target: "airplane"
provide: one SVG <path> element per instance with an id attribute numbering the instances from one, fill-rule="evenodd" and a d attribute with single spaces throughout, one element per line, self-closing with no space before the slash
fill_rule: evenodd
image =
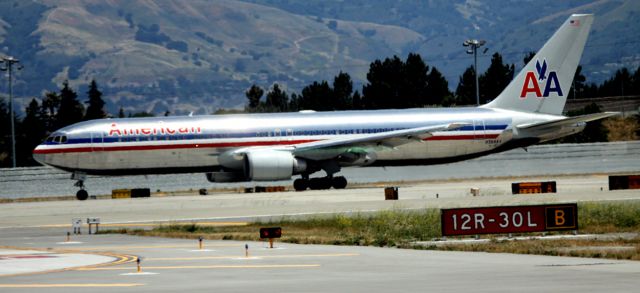
<path id="1" fill-rule="evenodd" d="M 588 122 L 616 115 L 613 111 L 565 118 L 562 112 L 593 21 L 593 14 L 575 14 L 570 16 L 504 90 L 492 101 L 478 107 L 408 109 L 281 113 L 110 119 L 100 119 L 77 123 L 54 132 L 32 152 L 34 157 L 40 163 L 70 172 L 80 190 L 76 195 L 81 201 L 89 197 L 84 184 L 87 175 L 129 175 L 203 172 L 210 182 L 272 181 L 287 180 L 300 175 L 293 183 L 294 190 L 344 188 L 348 185 L 346 177 L 335 175 L 345 167 L 424 165 L 459 161 L 549 141 L 580 132 Z M 327 176 L 311 178 L 312 174 L 323 170 Z"/>

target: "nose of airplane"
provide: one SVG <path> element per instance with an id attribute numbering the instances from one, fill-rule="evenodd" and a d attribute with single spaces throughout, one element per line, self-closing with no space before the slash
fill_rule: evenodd
<path id="1" fill-rule="evenodd" d="M 43 151 L 43 147 L 42 145 L 38 145 L 33 151 L 32 153 L 34 160 L 43 165 L 47 164 L 46 163 L 45 160 L 45 155 Z"/>

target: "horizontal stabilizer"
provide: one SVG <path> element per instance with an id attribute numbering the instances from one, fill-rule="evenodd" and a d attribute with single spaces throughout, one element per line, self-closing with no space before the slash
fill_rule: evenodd
<path id="1" fill-rule="evenodd" d="M 516 126 L 517 128 L 522 129 L 544 128 L 557 127 L 583 122 L 588 122 L 603 119 L 608 117 L 615 116 L 621 114 L 618 112 L 605 112 L 603 113 L 599 113 L 589 114 L 578 116 L 557 120 L 538 123 L 524 124 Z"/>

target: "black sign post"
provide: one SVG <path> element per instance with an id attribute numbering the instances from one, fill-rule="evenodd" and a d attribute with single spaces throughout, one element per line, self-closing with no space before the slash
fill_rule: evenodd
<path id="1" fill-rule="evenodd" d="M 282 232 L 281 228 L 279 227 L 270 227 L 268 228 L 261 228 L 260 231 L 260 238 L 263 239 L 269 239 L 270 247 L 271 248 L 273 248 L 273 239 L 276 238 L 281 238 Z"/>

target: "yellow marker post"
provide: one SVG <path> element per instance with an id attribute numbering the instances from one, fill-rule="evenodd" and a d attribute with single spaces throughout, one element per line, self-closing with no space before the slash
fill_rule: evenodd
<path id="1" fill-rule="evenodd" d="M 203 238 L 201 235 L 199 238 L 199 249 L 202 250 L 203 248 Z"/>
<path id="2" fill-rule="evenodd" d="M 273 238 L 269 238 L 270 248 L 273 249 Z"/>
<path id="3" fill-rule="evenodd" d="M 141 264 L 140 266 L 141 261 L 139 257 L 138 257 L 136 261 L 137 263 L 137 273 L 141 273 Z"/>
<path id="4" fill-rule="evenodd" d="M 70 242 L 70 232 L 67 232 L 66 242 Z"/>
<path id="5" fill-rule="evenodd" d="M 249 257 L 248 244 L 245 244 L 245 257 L 247 258 Z"/>

